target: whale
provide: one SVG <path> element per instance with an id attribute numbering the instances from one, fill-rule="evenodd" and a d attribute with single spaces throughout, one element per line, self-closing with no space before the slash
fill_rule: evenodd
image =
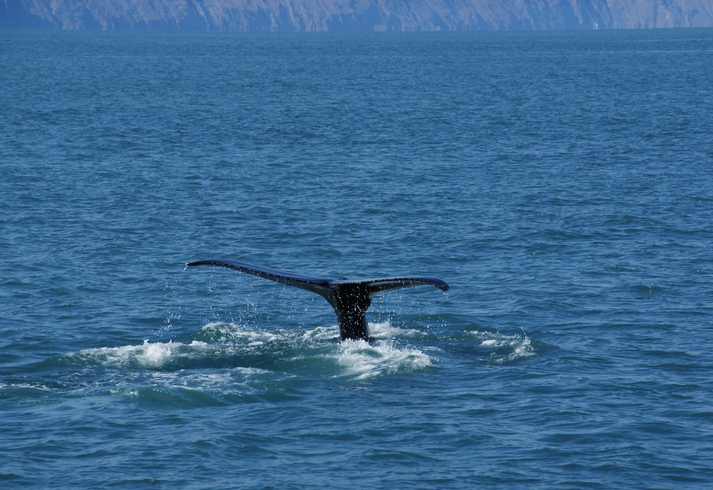
<path id="1" fill-rule="evenodd" d="M 286 272 L 236 261 L 211 259 L 194 261 L 185 263 L 187 267 L 202 266 L 218 266 L 233 269 L 283 284 L 307 290 L 322 296 L 333 308 L 337 316 L 340 333 L 342 340 L 370 340 L 367 320 L 365 315 L 371 304 L 372 298 L 378 293 L 407 287 L 423 285 L 432 285 L 443 291 L 447 291 L 450 287 L 445 281 L 431 277 L 391 277 L 359 280 L 320 278 Z"/>

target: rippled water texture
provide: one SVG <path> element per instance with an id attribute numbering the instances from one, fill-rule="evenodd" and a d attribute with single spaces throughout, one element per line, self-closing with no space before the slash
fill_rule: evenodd
<path id="1" fill-rule="evenodd" d="M 0 487 L 315 488 L 535 487 L 540 488 L 706 488 L 713 479 L 713 359 L 709 351 L 713 341 L 713 30 L 599 32 L 328 35 L 32 32 L 0 30 Z M 409 274 L 442 277 L 452 289 L 417 287 L 377 295 L 368 316 L 374 341 L 340 341 L 334 313 L 322 297 L 226 269 L 184 267 L 185 261 L 212 258 L 232 259 L 314 276 L 359 278 Z"/>

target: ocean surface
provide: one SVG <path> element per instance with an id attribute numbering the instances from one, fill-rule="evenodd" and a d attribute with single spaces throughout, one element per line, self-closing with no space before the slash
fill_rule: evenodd
<path id="1" fill-rule="evenodd" d="M 242 34 L 22 31 L 0 31 L 0 486 L 4 488 L 711 488 L 713 475 L 713 30 L 504 33 Z M 211 258 L 236 260 L 312 276 L 363 278 L 405 275 L 436 276 L 452 288 L 414 287 L 377 295 L 368 316 L 373 341 L 340 341 L 334 310 L 318 295 L 224 268 L 185 268 L 186 261 Z"/>

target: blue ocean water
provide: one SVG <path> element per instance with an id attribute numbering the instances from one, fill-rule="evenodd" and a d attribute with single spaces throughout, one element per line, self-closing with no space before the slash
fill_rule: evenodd
<path id="1" fill-rule="evenodd" d="M 713 230 L 713 30 L 587 32 L 354 34 L 235 34 L 0 31 L 0 482 L 8 487 L 225 488 L 383 487 L 705 488 L 713 481 Z M 374 341 L 340 341 L 333 310 L 316 295 L 222 268 L 184 268 L 186 261 L 210 258 L 232 259 L 315 276 L 354 278 L 411 274 L 441 277 L 452 286 L 446 294 L 426 286 L 377 295 L 368 316 Z"/>

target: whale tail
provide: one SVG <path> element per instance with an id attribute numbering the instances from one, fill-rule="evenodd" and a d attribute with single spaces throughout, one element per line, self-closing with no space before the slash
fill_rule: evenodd
<path id="1" fill-rule="evenodd" d="M 420 285 L 432 285 L 444 291 L 449 289 L 448 284 L 440 279 L 428 277 L 396 277 L 359 280 L 338 280 L 300 275 L 234 261 L 218 260 L 200 260 L 186 263 L 187 266 L 220 266 L 234 269 L 280 283 L 311 291 L 325 298 L 334 309 L 337 316 L 342 340 L 351 339 L 369 339 L 368 326 L 365 315 L 371 304 L 371 300 L 375 294 L 390 290 Z"/>

